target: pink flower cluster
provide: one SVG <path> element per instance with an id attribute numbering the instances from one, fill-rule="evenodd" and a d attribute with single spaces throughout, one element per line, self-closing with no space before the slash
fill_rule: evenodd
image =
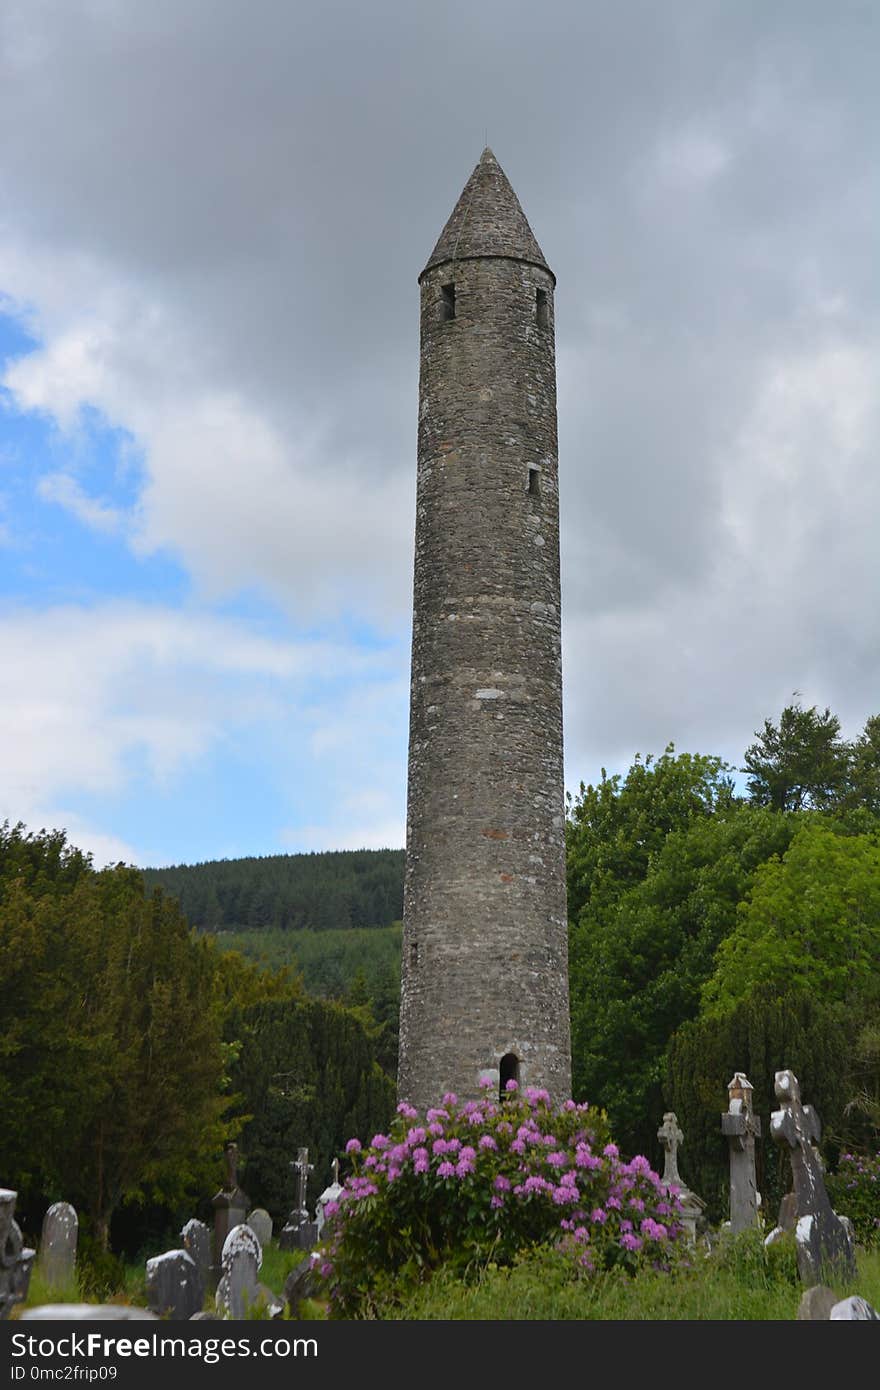
<path id="1" fill-rule="evenodd" d="M 355 1138 L 345 1148 L 352 1167 L 335 1211 L 329 1211 L 323 1262 L 329 1267 L 330 1302 L 343 1311 L 356 1309 L 378 1268 L 390 1272 L 415 1265 L 422 1268 L 460 1256 L 464 1264 L 481 1248 L 503 1263 L 520 1250 L 555 1238 L 587 1272 L 647 1257 L 662 1264 L 681 1234 L 679 1197 L 664 1186 L 644 1155 L 625 1161 L 608 1138 L 605 1116 L 571 1100 L 556 1109 L 545 1090 L 530 1087 L 519 1093 L 513 1085 L 504 1099 L 494 1099 L 486 1086 L 480 1099 L 462 1103 L 450 1092 L 423 1117 L 403 1102 L 389 1134 L 376 1134 L 367 1150 Z"/>

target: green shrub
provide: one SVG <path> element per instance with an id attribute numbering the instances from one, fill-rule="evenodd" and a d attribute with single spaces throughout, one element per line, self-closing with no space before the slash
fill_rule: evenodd
<path id="1" fill-rule="evenodd" d="M 605 1115 L 570 1101 L 554 1110 L 545 1091 L 529 1089 L 521 1099 L 511 1081 L 509 1098 L 500 1104 L 487 1099 L 462 1104 L 451 1094 L 421 1122 L 414 1108 L 402 1103 L 389 1135 L 376 1135 L 366 1152 L 356 1139 L 346 1145 L 354 1166 L 338 1205 L 328 1205 L 329 1235 L 320 1261 L 332 1316 L 356 1317 L 370 1314 L 419 1282 L 430 1271 L 444 1265 L 466 1279 L 489 1261 L 500 1267 L 512 1263 L 519 1252 L 551 1241 L 568 1255 L 574 1267 L 587 1275 L 616 1267 L 632 1271 L 647 1264 L 666 1265 L 675 1254 L 681 1233 L 678 1197 L 668 1195 L 643 1155 L 625 1163 L 610 1140 Z"/>
<path id="2" fill-rule="evenodd" d="M 880 1244 L 880 1150 L 873 1155 L 850 1153 L 842 1154 L 835 1174 L 827 1176 L 826 1185 L 836 1211 L 852 1220 L 858 1242 L 867 1247 Z"/>

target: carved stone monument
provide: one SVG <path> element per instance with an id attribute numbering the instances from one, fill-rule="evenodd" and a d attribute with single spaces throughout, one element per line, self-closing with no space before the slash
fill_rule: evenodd
<path id="1" fill-rule="evenodd" d="M 307 1185 L 309 1173 L 313 1171 L 313 1166 L 308 1161 L 308 1149 L 304 1147 L 298 1149 L 297 1159 L 289 1165 L 295 1173 L 296 1186 L 295 1205 L 291 1211 L 287 1222 L 279 1235 L 279 1247 L 283 1250 L 303 1249 L 308 1251 L 317 1241 L 317 1224 L 310 1218 L 307 1206 Z"/>
<path id="2" fill-rule="evenodd" d="M 21 1232 L 13 1217 L 18 1192 L 0 1187 L 0 1319 L 9 1319 L 13 1307 L 26 1298 L 35 1253 L 33 1249 L 24 1247 Z"/>
<path id="3" fill-rule="evenodd" d="M 679 1174 L 677 1159 L 678 1148 L 683 1142 L 683 1135 L 674 1112 L 666 1112 L 663 1117 L 663 1123 L 656 1135 L 664 1150 L 664 1171 L 662 1181 L 665 1188 L 672 1195 L 676 1195 L 681 1205 L 680 1219 L 691 1242 L 695 1244 L 697 1224 L 705 1208 L 705 1202 L 690 1190 Z"/>
<path id="4" fill-rule="evenodd" d="M 761 1136 L 760 1119 L 754 1115 L 752 1101 L 753 1087 L 744 1073 L 736 1072 L 728 1085 L 729 1099 L 728 1112 L 721 1114 L 721 1129 L 728 1141 L 730 1168 L 730 1227 L 733 1235 L 759 1225 L 759 1197 L 757 1189 L 755 1166 L 755 1139 Z"/>
<path id="5" fill-rule="evenodd" d="M 816 1145 L 822 1133 L 819 1118 L 812 1106 L 801 1104 L 798 1080 L 790 1070 L 776 1071 L 774 1090 L 781 1107 L 771 1115 L 770 1129 L 773 1140 L 789 1152 L 797 1211 L 796 1231 L 798 1271 L 803 1282 L 808 1285 L 846 1281 L 855 1277 L 854 1244 L 849 1226 L 833 1211 L 825 1187 L 821 1160 Z"/>
<path id="6" fill-rule="evenodd" d="M 244 1222 L 250 1207 L 250 1200 L 238 1184 L 238 1145 L 230 1141 L 225 1146 L 224 1154 L 225 1174 L 224 1185 L 212 1200 L 215 1214 L 214 1223 L 214 1259 L 211 1271 L 214 1285 L 222 1274 L 222 1254 L 226 1239 L 231 1230 Z"/>

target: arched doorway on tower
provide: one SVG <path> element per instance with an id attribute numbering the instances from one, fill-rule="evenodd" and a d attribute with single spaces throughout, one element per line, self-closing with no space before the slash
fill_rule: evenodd
<path id="1" fill-rule="evenodd" d="M 506 1084 L 510 1081 L 515 1082 L 518 1088 L 520 1077 L 520 1062 L 515 1053 L 510 1052 L 505 1054 L 500 1060 L 499 1069 L 499 1097 L 503 1101 L 508 1093 Z"/>

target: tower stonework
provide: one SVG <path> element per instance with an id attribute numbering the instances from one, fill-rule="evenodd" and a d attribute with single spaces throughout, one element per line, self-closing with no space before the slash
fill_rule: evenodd
<path id="1" fill-rule="evenodd" d="M 486 148 L 422 273 L 417 502 L 399 1083 L 399 1096 L 424 1111 L 450 1089 L 463 1099 L 476 1097 L 488 1080 L 497 1094 L 508 1080 L 546 1088 L 556 1102 L 571 1094 L 565 869 L 554 296 L 555 281 L 509 182 L 490 150 Z"/>

